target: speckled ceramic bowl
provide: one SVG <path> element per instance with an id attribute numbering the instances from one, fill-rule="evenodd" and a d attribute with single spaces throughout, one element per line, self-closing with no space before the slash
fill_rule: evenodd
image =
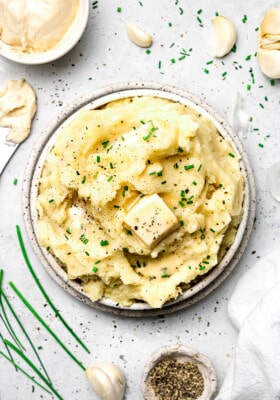
<path id="1" fill-rule="evenodd" d="M 26 172 L 23 190 L 23 198 L 24 216 L 28 233 L 35 252 L 46 269 L 63 288 L 72 295 L 89 305 L 112 313 L 135 317 L 140 316 L 150 316 L 170 313 L 186 307 L 205 297 L 225 279 L 237 264 L 245 249 L 252 229 L 255 212 L 255 190 L 252 172 L 245 152 L 238 138 L 228 125 L 209 105 L 187 92 L 169 85 L 147 82 L 130 82 L 111 85 L 94 91 L 90 95 L 79 98 L 54 119 L 43 133 L 37 145 L 30 156 Z M 109 299 L 103 299 L 97 302 L 92 302 L 82 290 L 80 284 L 75 281 L 68 281 L 66 273 L 49 253 L 39 245 L 36 233 L 37 212 L 35 206 L 39 180 L 42 170 L 46 154 L 50 151 L 57 136 L 64 125 L 68 123 L 70 118 L 84 107 L 97 108 L 117 99 L 143 95 L 159 97 L 175 101 L 190 106 L 211 120 L 217 128 L 222 136 L 231 139 L 236 151 L 241 157 L 240 165 L 245 179 L 245 188 L 243 208 L 244 210 L 242 220 L 239 226 L 235 240 L 218 265 L 215 267 L 198 282 L 194 284 L 175 300 L 168 302 L 160 309 L 153 309 L 143 302 L 136 302 L 130 307 L 124 307 L 117 305 Z"/>
<path id="2" fill-rule="evenodd" d="M 89 12 L 89 0 L 79 0 L 79 8 L 75 19 L 61 41 L 54 47 L 50 49 L 43 52 L 36 52 L 28 53 L 17 50 L 11 46 L 6 44 L 0 40 L 0 55 L 12 61 L 22 64 L 32 65 L 36 65 L 43 64 L 51 62 L 60 58 L 70 51 L 77 43 L 81 37 L 87 25 L 88 18 Z"/>
<path id="3" fill-rule="evenodd" d="M 156 365 L 162 361 L 168 359 L 174 359 L 183 363 L 192 363 L 197 367 L 202 375 L 204 382 L 204 386 L 202 394 L 196 400 L 211 400 L 216 391 L 217 385 L 216 373 L 210 360 L 204 355 L 193 349 L 180 344 L 172 346 L 165 346 L 155 351 L 148 360 L 144 368 L 142 379 L 142 392 L 145 400 L 156 400 L 158 399 L 151 383 L 151 372 Z"/>

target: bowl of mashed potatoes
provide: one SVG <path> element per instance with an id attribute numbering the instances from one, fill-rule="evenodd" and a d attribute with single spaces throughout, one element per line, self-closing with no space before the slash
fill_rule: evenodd
<path id="1" fill-rule="evenodd" d="M 24 193 L 24 214 L 30 239 L 37 254 L 43 264 L 52 275 L 68 292 L 90 305 L 114 313 L 132 316 L 168 313 L 187 306 L 204 297 L 219 285 L 234 268 L 244 251 L 252 228 L 255 209 L 254 184 L 251 169 L 241 143 L 224 120 L 209 106 L 189 93 L 171 86 L 146 82 L 131 82 L 102 88 L 76 101 L 50 124 L 31 156 L 26 173 Z"/>
<path id="2" fill-rule="evenodd" d="M 0 0 L 0 54 L 7 59 L 23 64 L 42 64 L 54 61 L 64 55 L 73 48 L 81 37 L 86 27 L 89 13 L 89 4 L 88 0 L 39 0 L 30 2 L 25 0 Z"/>

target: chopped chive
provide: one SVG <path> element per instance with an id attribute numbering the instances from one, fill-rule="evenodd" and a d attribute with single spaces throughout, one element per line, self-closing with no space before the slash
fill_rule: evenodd
<path id="1" fill-rule="evenodd" d="M 81 234 L 80 239 L 84 244 L 87 244 L 89 240 L 90 239 L 86 238 L 85 234 Z"/>
<path id="2" fill-rule="evenodd" d="M 121 207 L 118 205 L 114 205 L 113 207 L 118 209 L 119 208 Z"/>
<path id="3" fill-rule="evenodd" d="M 197 14 L 201 14 L 203 10 L 201 9 L 200 8 L 197 12 Z"/>
<path id="4" fill-rule="evenodd" d="M 265 146 L 261 143 L 259 143 L 258 146 L 262 148 Z"/>
<path id="5" fill-rule="evenodd" d="M 72 233 L 71 227 L 70 229 L 69 226 L 66 230 L 67 233 L 70 234 Z"/>
<path id="6" fill-rule="evenodd" d="M 124 251 L 122 252 L 129 252 L 129 250 L 130 249 L 126 248 L 121 249 Z"/>
<path id="7" fill-rule="evenodd" d="M 236 44 L 234 44 L 231 50 L 231 52 L 236 53 L 237 48 Z"/>
<path id="8" fill-rule="evenodd" d="M 18 182 L 18 179 L 16 178 L 14 178 L 13 182 L 13 186 L 14 184 L 16 186 Z"/>
<path id="9" fill-rule="evenodd" d="M 110 164 L 110 169 L 114 169 L 113 163 L 111 161 Z"/>
<path id="10" fill-rule="evenodd" d="M 110 182 L 113 178 L 112 174 L 111 176 L 108 177 L 107 181 Z"/>
<path id="11" fill-rule="evenodd" d="M 121 7 L 117 7 L 117 12 L 120 13 L 121 13 L 122 9 Z"/>
<path id="12" fill-rule="evenodd" d="M 251 90 L 251 85 L 249 84 L 248 83 L 247 88 L 248 91 Z"/>
<path id="13" fill-rule="evenodd" d="M 198 184 L 196 183 L 198 182 L 194 181 L 191 183 L 196 186 Z"/>
<path id="14" fill-rule="evenodd" d="M 215 230 L 212 228 L 210 228 L 210 231 L 213 233 L 215 233 Z"/>
<path id="15" fill-rule="evenodd" d="M 202 164 L 200 164 L 197 170 L 199 172 L 201 170 L 202 166 Z"/>
<path id="16" fill-rule="evenodd" d="M 209 74 L 210 71 L 207 69 L 205 69 L 203 70 L 205 74 Z"/>
<path id="17" fill-rule="evenodd" d="M 233 158 L 236 156 L 232 153 L 229 153 L 227 154 Z"/>
<path id="18" fill-rule="evenodd" d="M 166 179 L 165 181 L 162 181 L 161 183 L 162 185 L 167 183 Z"/>
<path id="19" fill-rule="evenodd" d="M 145 53 L 146 51 L 146 55 L 147 53 L 148 55 L 152 52 L 151 51 L 150 49 L 146 49 Z"/>
<path id="20" fill-rule="evenodd" d="M 263 109 L 264 109 L 264 105 L 261 103 L 259 103 L 259 106 Z"/>
<path id="21" fill-rule="evenodd" d="M 172 23 L 170 22 L 168 22 L 168 26 L 171 27 L 172 25 Z"/>
<path id="22" fill-rule="evenodd" d="M 270 85 L 273 86 L 275 86 L 275 80 L 273 79 L 270 80 Z"/>
<path id="23" fill-rule="evenodd" d="M 51 199 L 47 202 L 52 203 L 54 202 L 54 199 Z"/>
<path id="24" fill-rule="evenodd" d="M 86 176 L 83 176 L 81 183 L 84 184 L 86 181 Z"/>
<path id="25" fill-rule="evenodd" d="M 101 246 L 105 246 L 109 245 L 109 241 L 107 240 L 101 240 L 100 244 Z"/>
<path id="26" fill-rule="evenodd" d="M 101 159 L 99 155 L 96 157 L 97 164 L 98 163 L 100 163 L 100 159 Z"/>
<path id="27" fill-rule="evenodd" d="M 213 64 L 213 60 L 209 60 L 211 61 L 206 62 L 206 66 L 207 65 Z"/>
<path id="28" fill-rule="evenodd" d="M 131 235 L 132 237 L 132 231 L 128 229 L 125 229 L 127 235 Z"/>
<path id="29" fill-rule="evenodd" d="M 102 144 L 103 148 L 106 148 L 110 142 L 109 140 L 105 140 L 107 141 L 103 141 Z"/>
<path id="30" fill-rule="evenodd" d="M 98 175 L 98 173 L 100 172 L 96 171 L 93 176 L 94 179 L 96 179 Z"/>
<path id="31" fill-rule="evenodd" d="M 161 69 L 162 63 L 159 59 L 158 66 L 158 68 Z"/>
<path id="32" fill-rule="evenodd" d="M 98 270 L 98 268 L 97 267 L 93 267 L 92 270 L 95 274 Z"/>
<path id="33" fill-rule="evenodd" d="M 244 15 L 242 19 L 242 22 L 245 23 L 246 23 L 247 19 L 247 15 Z"/>
<path id="34" fill-rule="evenodd" d="M 173 166 L 173 168 L 178 169 L 179 167 L 178 163 L 176 162 Z"/>
<path id="35" fill-rule="evenodd" d="M 181 16 L 184 12 L 184 11 L 180 6 L 179 8 L 180 14 Z"/>
<path id="36" fill-rule="evenodd" d="M 192 164 L 190 165 L 185 165 L 184 168 L 185 170 L 189 170 L 194 168 L 194 165 Z"/>
<path id="37" fill-rule="evenodd" d="M 172 64 L 176 63 L 176 60 L 173 58 L 170 60 Z"/>
<path id="38" fill-rule="evenodd" d="M 179 221 L 180 226 L 184 226 L 184 221 L 182 220 Z"/>

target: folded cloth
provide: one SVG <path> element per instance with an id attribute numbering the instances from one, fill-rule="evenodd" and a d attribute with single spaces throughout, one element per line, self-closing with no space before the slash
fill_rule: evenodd
<path id="1" fill-rule="evenodd" d="M 233 361 L 228 370 L 220 390 L 215 400 L 280 400 L 280 248 L 262 259 L 241 277 L 229 301 L 228 310 L 229 316 L 232 322 L 239 331 L 238 338 Z"/>

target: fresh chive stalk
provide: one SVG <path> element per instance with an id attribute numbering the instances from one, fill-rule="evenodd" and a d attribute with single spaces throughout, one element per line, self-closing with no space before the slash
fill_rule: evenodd
<path id="1" fill-rule="evenodd" d="M 0 288 L 0 293 L 1 295 L 5 301 L 11 313 L 15 319 L 25 336 L 35 354 L 44 372 L 47 379 L 51 382 L 51 380 L 41 359 L 39 354 L 36 349 L 36 348 L 33 343 L 23 325 L 17 315 L 9 300 L 6 295 L 3 291 L 4 290 Z M 22 346 L 22 350 L 26 350 L 23 348 Z"/>
<path id="2" fill-rule="evenodd" d="M 50 391 L 44 386 L 38 382 L 35 378 L 30 375 L 22 368 L 16 363 L 14 361 L 12 357 L 10 358 L 1 351 L 0 350 L 0 355 L 3 357 L 13 365 L 16 369 L 17 370 L 21 372 L 21 373 L 27 377 L 34 383 L 42 389 L 48 393 L 51 394 L 51 391 Z M 4 344 L 9 348 L 5 342 Z"/>
<path id="3" fill-rule="evenodd" d="M 12 343 L 6 339 L 5 338 L 5 343 L 25 361 L 34 371 L 40 378 L 49 388 L 58 399 L 63 400 L 62 396 L 60 395 L 52 385 L 45 377 L 41 372 L 25 354 L 21 351 Z"/>
<path id="4" fill-rule="evenodd" d="M 90 351 L 80 338 L 77 335 L 64 319 L 61 315 L 59 311 L 55 306 L 51 300 L 43 287 L 32 266 L 30 262 L 26 251 L 21 232 L 20 228 L 17 224 L 16 228 L 18 239 L 20 245 L 21 251 L 27 266 L 34 280 L 45 299 L 56 315 L 65 327 L 71 334 L 75 339 L 87 353 L 90 353 Z"/>
<path id="5" fill-rule="evenodd" d="M 85 366 L 76 358 L 73 354 L 64 344 L 48 325 L 41 317 L 27 300 L 22 294 L 19 290 L 14 284 L 13 282 L 9 282 L 9 285 L 24 304 L 33 315 L 41 324 L 51 335 L 62 348 L 70 357 L 74 361 L 79 365 L 81 369 L 86 370 Z"/>

